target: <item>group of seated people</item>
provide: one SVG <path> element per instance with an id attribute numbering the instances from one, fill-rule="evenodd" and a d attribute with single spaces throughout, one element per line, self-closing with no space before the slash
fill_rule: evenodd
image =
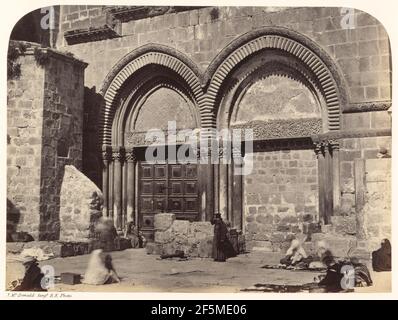
<path id="1" fill-rule="evenodd" d="M 326 275 L 319 281 L 318 285 L 324 288 L 326 292 L 338 292 L 355 287 L 372 286 L 372 281 L 369 270 L 365 264 L 359 262 L 357 258 L 353 257 L 338 259 L 334 256 L 324 241 L 319 241 L 314 255 L 307 255 L 301 243 L 298 239 L 293 239 L 290 246 L 285 255 L 280 261 L 280 265 L 287 268 L 308 269 L 326 269 Z M 374 271 L 391 271 L 391 245 L 388 239 L 384 239 L 381 243 L 381 248 L 372 253 L 372 266 Z"/>

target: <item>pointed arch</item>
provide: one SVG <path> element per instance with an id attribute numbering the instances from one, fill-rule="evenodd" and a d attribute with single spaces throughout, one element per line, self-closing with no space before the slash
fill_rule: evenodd
<path id="1" fill-rule="evenodd" d="M 100 115 L 100 124 L 101 128 L 100 135 L 100 145 L 110 145 L 112 140 L 112 125 L 114 116 L 117 108 L 118 95 L 123 86 L 132 76 L 145 67 L 151 65 L 156 65 L 167 69 L 179 76 L 190 90 L 201 113 L 204 97 L 201 85 L 201 79 L 199 70 L 193 62 L 183 54 L 172 48 L 163 45 L 147 44 L 131 52 L 122 58 L 112 69 L 107 76 L 100 91 L 104 99 Z M 147 78 L 151 78 L 150 73 Z"/>
<path id="2" fill-rule="evenodd" d="M 235 40 L 215 58 L 204 75 L 203 80 L 207 84 L 206 104 L 210 107 L 217 108 L 216 101 L 221 92 L 221 88 L 233 70 L 242 62 L 263 50 L 269 49 L 280 50 L 293 56 L 296 58 L 311 71 L 317 80 L 326 104 L 327 112 L 327 124 L 328 130 L 339 130 L 340 126 L 340 119 L 341 111 L 347 101 L 346 86 L 340 71 L 326 52 L 307 37 L 291 30 L 280 27 L 269 27 L 259 30 L 255 30 L 244 35 Z M 207 125 L 215 126 L 217 110 L 209 108 L 208 113 L 204 118 L 208 119 Z"/>

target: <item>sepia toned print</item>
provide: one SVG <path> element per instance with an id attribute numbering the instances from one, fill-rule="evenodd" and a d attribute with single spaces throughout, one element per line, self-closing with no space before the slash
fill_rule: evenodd
<path id="1" fill-rule="evenodd" d="M 8 48 L 7 163 L 7 290 L 20 291 L 175 292 L 391 292 L 391 55 L 388 35 L 382 24 L 369 14 L 355 9 L 331 7 L 230 7 L 65 5 L 39 9 L 24 16 L 13 28 Z"/>

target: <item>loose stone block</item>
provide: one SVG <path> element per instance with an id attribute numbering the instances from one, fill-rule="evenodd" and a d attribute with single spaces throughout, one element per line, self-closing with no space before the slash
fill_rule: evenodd
<path id="1" fill-rule="evenodd" d="M 155 230 L 162 231 L 164 231 L 168 229 L 173 223 L 175 219 L 175 214 L 169 213 L 159 213 L 155 215 L 154 220 L 154 226 Z"/>

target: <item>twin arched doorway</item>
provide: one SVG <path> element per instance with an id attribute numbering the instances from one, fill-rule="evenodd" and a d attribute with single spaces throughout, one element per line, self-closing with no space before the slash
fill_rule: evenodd
<path id="1" fill-rule="evenodd" d="M 153 217 L 157 212 L 170 211 L 177 214 L 177 218 L 193 220 L 210 220 L 215 212 L 220 212 L 236 228 L 245 232 L 250 240 L 263 240 L 278 231 L 298 231 L 304 221 L 321 221 L 328 224 L 335 208 L 339 205 L 337 144 L 324 138 L 328 132 L 339 130 L 341 105 L 345 103 L 345 92 L 340 89 L 341 79 L 327 55 L 307 38 L 282 28 L 273 28 L 253 32 L 237 39 L 216 57 L 205 73 L 201 74 L 195 64 L 183 55 L 168 47 L 153 45 L 141 47 L 122 59 L 109 74 L 102 89 L 105 103 L 101 110 L 101 143 L 103 147 L 103 188 L 105 199 L 104 214 L 113 217 L 118 229 L 123 229 L 128 221 L 134 220 L 151 240 L 153 233 Z M 170 150 L 176 151 L 186 145 L 184 138 L 177 138 L 174 143 L 163 146 L 166 156 L 163 162 L 148 163 L 146 155 L 151 142 L 144 138 L 148 130 L 155 129 L 166 134 L 170 121 L 174 121 L 177 132 L 190 129 L 198 133 L 201 139 L 214 141 L 213 129 L 253 130 L 252 139 L 243 142 L 254 147 L 249 151 L 226 149 L 221 144 L 210 156 L 219 158 L 232 157 L 232 163 L 198 163 L 192 160 L 182 164 L 172 159 Z M 237 175 L 237 168 L 250 162 L 254 167 L 248 175 Z M 203 152 L 197 155 L 203 158 Z"/>

